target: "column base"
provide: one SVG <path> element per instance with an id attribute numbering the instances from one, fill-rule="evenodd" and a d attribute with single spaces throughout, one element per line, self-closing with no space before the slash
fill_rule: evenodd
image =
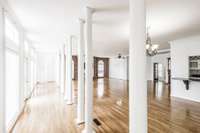
<path id="1" fill-rule="evenodd" d="M 80 133 L 96 133 L 93 129 L 90 131 L 89 131 L 85 129 Z"/>
<path id="2" fill-rule="evenodd" d="M 75 119 L 75 123 L 77 126 L 81 125 L 85 123 L 84 120 L 81 120 Z"/>

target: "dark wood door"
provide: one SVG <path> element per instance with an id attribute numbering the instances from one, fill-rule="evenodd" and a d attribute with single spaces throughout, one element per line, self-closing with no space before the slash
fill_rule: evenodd
<path id="1" fill-rule="evenodd" d="M 94 76 L 95 80 L 97 78 L 108 78 L 109 76 L 109 58 L 95 57 L 94 58 Z M 100 68 L 99 66 L 99 62 L 101 62 L 102 63 L 103 61 L 103 64 Z M 99 74 L 100 71 L 101 74 Z"/>
<path id="2" fill-rule="evenodd" d="M 153 66 L 153 77 L 154 81 L 158 81 L 158 63 L 154 63 Z"/>
<path id="3" fill-rule="evenodd" d="M 168 82 L 170 85 L 171 81 L 171 58 L 168 58 Z"/>

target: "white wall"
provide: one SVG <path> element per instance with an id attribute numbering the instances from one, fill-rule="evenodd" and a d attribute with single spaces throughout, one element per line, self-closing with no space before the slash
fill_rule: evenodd
<path id="1" fill-rule="evenodd" d="M 5 131 L 5 48 L 3 34 L 3 14 L 2 7 L 0 4 L 0 74 L 1 72 L 0 77 L 0 133 L 4 133 Z"/>
<path id="2" fill-rule="evenodd" d="M 128 61 L 127 57 L 126 59 L 124 59 L 110 58 L 109 63 L 110 63 L 109 66 L 109 74 L 110 78 L 120 79 L 124 80 L 128 80 Z"/>
<path id="3" fill-rule="evenodd" d="M 200 55 L 200 34 L 199 36 L 195 36 L 182 39 L 173 41 L 171 43 L 171 63 L 172 77 L 176 77 L 187 78 L 189 77 L 189 65 L 188 60 L 189 62 L 189 56 L 198 55 Z M 177 97 L 188 99 L 200 102 L 200 82 L 191 82 L 190 85 L 190 89 L 187 91 L 185 88 L 185 86 L 182 81 L 174 80 L 172 78 L 172 81 L 171 88 L 172 86 L 171 95 Z"/>
<path id="4" fill-rule="evenodd" d="M 168 68 L 167 69 L 168 65 L 168 58 L 170 57 L 170 53 L 167 53 L 163 54 L 158 54 L 154 56 L 151 57 L 147 57 L 147 69 L 146 67 L 147 71 L 147 80 L 153 80 L 153 64 L 156 63 L 162 64 L 164 68 L 164 81 L 167 82 L 168 82 L 167 70 Z"/>
<path id="5" fill-rule="evenodd" d="M 58 81 L 59 79 L 59 55 L 56 53 L 44 53 L 40 52 L 39 54 L 38 52 L 37 61 L 37 81 L 41 82 L 54 81 Z"/>
<path id="6" fill-rule="evenodd" d="M 147 80 L 153 80 L 153 75 L 152 66 L 153 68 L 152 61 L 152 57 L 147 56 L 146 61 L 147 59 L 146 64 L 146 72 Z"/>

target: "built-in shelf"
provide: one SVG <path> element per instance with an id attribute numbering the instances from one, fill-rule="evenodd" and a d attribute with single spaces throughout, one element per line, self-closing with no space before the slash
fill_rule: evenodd
<path id="1" fill-rule="evenodd" d="M 182 78 L 176 77 L 171 79 L 175 80 L 179 80 L 183 81 L 184 85 L 185 83 L 186 90 L 189 90 L 190 79 L 188 78 Z"/>
<path id="2" fill-rule="evenodd" d="M 183 81 L 183 82 L 185 85 L 186 90 L 189 90 L 190 83 L 193 82 L 200 82 L 200 78 L 193 77 L 187 78 L 186 78 L 175 77 L 171 79 L 176 80 L 178 80 Z"/>
<path id="3" fill-rule="evenodd" d="M 196 56 L 189 56 L 189 61 L 188 59 L 189 63 L 189 73 L 188 78 L 179 77 L 175 77 L 171 79 L 173 80 L 178 80 L 183 81 L 183 82 L 185 85 L 186 90 L 189 90 L 190 84 L 192 82 L 200 82 L 200 55 Z"/>

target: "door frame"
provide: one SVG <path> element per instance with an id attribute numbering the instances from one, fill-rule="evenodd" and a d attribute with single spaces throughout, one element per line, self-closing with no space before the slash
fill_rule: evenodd
<path id="1" fill-rule="evenodd" d="M 158 81 L 158 63 L 153 63 L 153 81 Z M 156 67 L 157 67 L 157 72 L 156 72 Z M 156 76 L 156 73 L 157 73 L 157 76 Z M 156 78 L 157 77 L 157 78 Z"/>
<path id="2" fill-rule="evenodd" d="M 168 76 L 167 74 L 168 78 L 168 84 L 171 84 L 171 58 L 167 58 L 167 60 L 168 68 L 166 69 L 168 69 L 167 72 Z"/>

